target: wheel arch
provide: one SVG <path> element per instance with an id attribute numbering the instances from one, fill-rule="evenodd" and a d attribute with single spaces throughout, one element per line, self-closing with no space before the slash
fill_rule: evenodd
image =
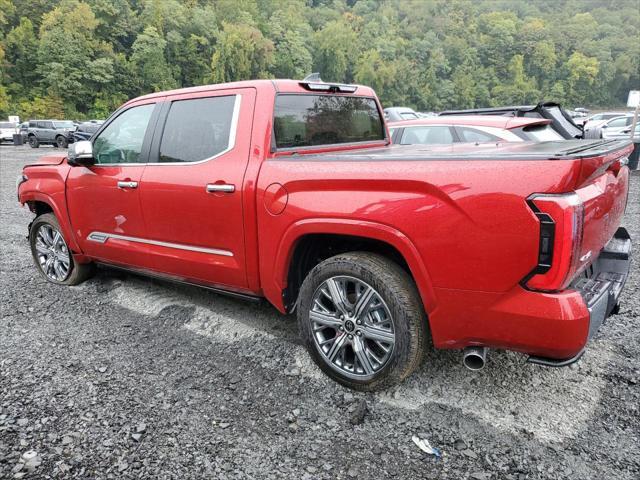
<path id="1" fill-rule="evenodd" d="M 64 238 L 67 244 L 74 254 L 81 254 L 82 251 L 76 240 L 66 213 L 66 204 L 62 210 L 57 202 L 50 196 L 41 192 L 29 191 L 21 193 L 20 198 L 20 202 L 27 205 L 31 212 L 38 216 L 47 213 L 52 213 L 57 219 Z"/>
<path id="2" fill-rule="evenodd" d="M 424 307 L 427 314 L 435 309 L 436 299 L 428 271 L 416 248 L 407 236 L 393 227 L 375 222 L 324 218 L 320 219 L 306 219 L 295 223 L 287 229 L 281 239 L 275 255 L 272 280 L 262 287 L 268 300 L 283 312 L 291 311 L 295 303 L 300 285 L 307 273 L 329 253 L 327 257 L 348 251 L 358 250 L 381 254 L 397 263 L 408 272 L 416 284 Z M 309 253 L 310 244 L 315 250 Z M 319 248 L 324 254 L 317 255 Z"/>

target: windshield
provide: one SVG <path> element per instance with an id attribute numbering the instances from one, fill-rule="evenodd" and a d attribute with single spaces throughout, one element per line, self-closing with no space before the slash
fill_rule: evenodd
<path id="1" fill-rule="evenodd" d="M 277 148 L 289 148 L 385 140 L 384 124 L 376 103 L 373 98 L 350 96 L 303 94 L 282 94 L 277 97 L 275 102 L 274 129 Z"/>
<path id="2" fill-rule="evenodd" d="M 75 126 L 73 122 L 71 121 L 54 121 L 53 124 L 55 128 L 74 128 Z"/>
<path id="3" fill-rule="evenodd" d="M 416 113 L 410 112 L 404 112 L 399 114 L 405 120 L 411 120 L 420 118 Z"/>
<path id="4" fill-rule="evenodd" d="M 16 128 L 16 124 L 9 122 L 0 122 L 0 128 L 5 129 L 12 128 Z"/>

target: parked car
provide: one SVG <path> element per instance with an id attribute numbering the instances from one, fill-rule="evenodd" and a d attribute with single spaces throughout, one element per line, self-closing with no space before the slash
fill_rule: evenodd
<path id="1" fill-rule="evenodd" d="M 416 119 L 421 118 L 421 115 L 417 112 L 410 108 L 404 107 L 390 107 L 384 109 L 384 116 L 387 121 L 395 121 Z"/>
<path id="2" fill-rule="evenodd" d="M 595 124 L 599 124 L 606 120 L 609 120 L 621 116 L 628 115 L 630 112 L 601 112 L 603 113 L 598 113 L 588 117 L 583 124 L 583 128 L 584 130 L 588 129 Z"/>
<path id="3" fill-rule="evenodd" d="M 18 124 L 13 122 L 0 121 L 0 143 L 3 142 L 9 141 L 13 142 L 13 135 L 18 133 Z"/>
<path id="4" fill-rule="evenodd" d="M 582 138 L 583 134 L 582 128 L 575 124 L 569 114 L 562 108 L 560 104 L 553 102 L 541 102 L 536 105 L 522 106 L 513 106 L 489 108 L 482 108 L 462 110 L 453 110 L 440 112 L 440 116 L 459 115 L 494 115 L 518 117 L 543 118 L 551 120 L 551 127 L 566 139 Z"/>
<path id="5" fill-rule="evenodd" d="M 603 130 L 603 138 L 608 139 L 631 139 L 631 131 L 632 125 L 631 125 L 621 130 L 615 129 L 607 129 Z M 638 122 L 635 127 L 633 138 L 633 140 L 637 142 L 640 141 L 640 122 Z"/>
<path id="6" fill-rule="evenodd" d="M 470 115 L 466 116 L 444 116 L 388 123 L 393 144 L 448 144 L 470 142 L 476 143 L 563 140 L 562 136 L 551 128 L 551 121 L 539 118 L 511 117 L 483 115 Z"/>
<path id="7" fill-rule="evenodd" d="M 75 129 L 75 122 L 68 120 L 30 120 L 27 132 L 27 141 L 32 148 L 37 148 L 43 144 L 49 144 L 56 147 L 65 148 L 68 146 L 72 133 Z"/>
<path id="8" fill-rule="evenodd" d="M 71 142 L 86 140 L 90 139 L 92 135 L 98 131 L 100 127 L 104 122 L 103 120 L 89 120 L 91 121 L 83 122 L 77 125 L 76 130 L 72 133 Z"/>
<path id="9" fill-rule="evenodd" d="M 607 120 L 603 120 L 599 122 L 591 122 L 585 127 L 584 134 L 585 138 L 607 138 L 611 135 L 615 135 L 620 132 L 630 127 L 633 121 L 633 114 L 625 114 L 625 115 L 614 117 Z"/>
<path id="10" fill-rule="evenodd" d="M 464 364 L 474 369 L 484 366 L 487 348 L 512 349 L 529 355 L 530 362 L 561 367 L 577 360 L 606 317 L 614 312 L 629 270 L 631 240 L 625 228 L 618 228 L 625 208 L 630 179 L 626 159 L 632 148 L 629 141 L 580 140 L 444 146 L 390 145 L 382 109 L 372 89 L 363 86 L 287 80 L 256 80 L 154 93 L 128 101 L 109 118 L 91 140 L 73 143 L 67 154 L 49 155 L 25 167 L 17 183 L 19 203 L 27 204 L 36 217 L 29 226 L 29 243 L 37 270 L 50 283 L 73 286 L 90 277 L 95 262 L 201 286 L 251 300 L 265 298 L 283 313 L 296 312 L 303 343 L 320 369 L 341 384 L 360 390 L 380 389 L 402 380 L 419 366 L 428 347 L 464 350 Z"/>

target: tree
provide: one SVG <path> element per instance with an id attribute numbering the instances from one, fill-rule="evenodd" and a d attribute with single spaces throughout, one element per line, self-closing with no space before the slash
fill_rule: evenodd
<path id="1" fill-rule="evenodd" d="M 357 35 L 346 22 L 344 18 L 339 20 L 330 22 L 323 28 L 317 32 L 314 39 L 316 47 L 314 58 L 314 70 L 320 72 L 323 79 L 331 81 L 346 82 L 351 80 L 351 66 L 357 54 Z"/>
<path id="2" fill-rule="evenodd" d="M 177 87 L 170 68 L 165 59 L 165 53 L 166 41 L 159 34 L 155 27 L 147 26 L 144 30 L 136 39 L 132 47 L 132 53 L 130 61 L 131 72 L 136 80 L 137 87 L 142 91 L 159 91 Z"/>
<path id="3" fill-rule="evenodd" d="M 273 55 L 273 43 L 269 40 L 264 38 L 260 30 L 247 25 L 223 23 L 223 28 L 218 36 L 216 49 L 211 61 L 211 76 L 213 82 L 225 82 L 255 78 L 266 78 L 270 77 L 268 70 L 272 63 Z"/>

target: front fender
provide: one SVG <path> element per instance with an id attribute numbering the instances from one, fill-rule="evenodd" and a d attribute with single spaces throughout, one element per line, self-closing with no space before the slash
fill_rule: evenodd
<path id="1" fill-rule="evenodd" d="M 67 211 L 64 190 L 51 194 L 53 195 L 46 194 L 40 191 L 28 190 L 25 191 L 21 188 L 19 195 L 19 200 L 21 204 L 32 202 L 41 202 L 47 204 L 52 210 L 60 226 L 61 232 L 67 244 L 73 253 L 79 254 L 83 253 L 73 234 Z M 27 185 L 27 183 L 22 185 Z"/>
<path id="2" fill-rule="evenodd" d="M 386 243 L 398 250 L 405 260 L 410 269 L 419 291 L 425 309 L 428 314 L 436 308 L 436 298 L 428 271 L 418 251 L 409 238 L 400 231 L 390 226 L 374 222 L 339 218 L 310 218 L 295 222 L 289 226 L 282 236 L 276 250 L 271 268 L 267 265 L 263 265 L 267 270 L 264 278 L 268 279 L 263 283 L 263 291 L 266 298 L 281 311 L 286 312 L 281 292 L 286 288 L 290 263 L 297 243 L 304 235 L 315 234 L 334 234 L 368 238 Z"/>

